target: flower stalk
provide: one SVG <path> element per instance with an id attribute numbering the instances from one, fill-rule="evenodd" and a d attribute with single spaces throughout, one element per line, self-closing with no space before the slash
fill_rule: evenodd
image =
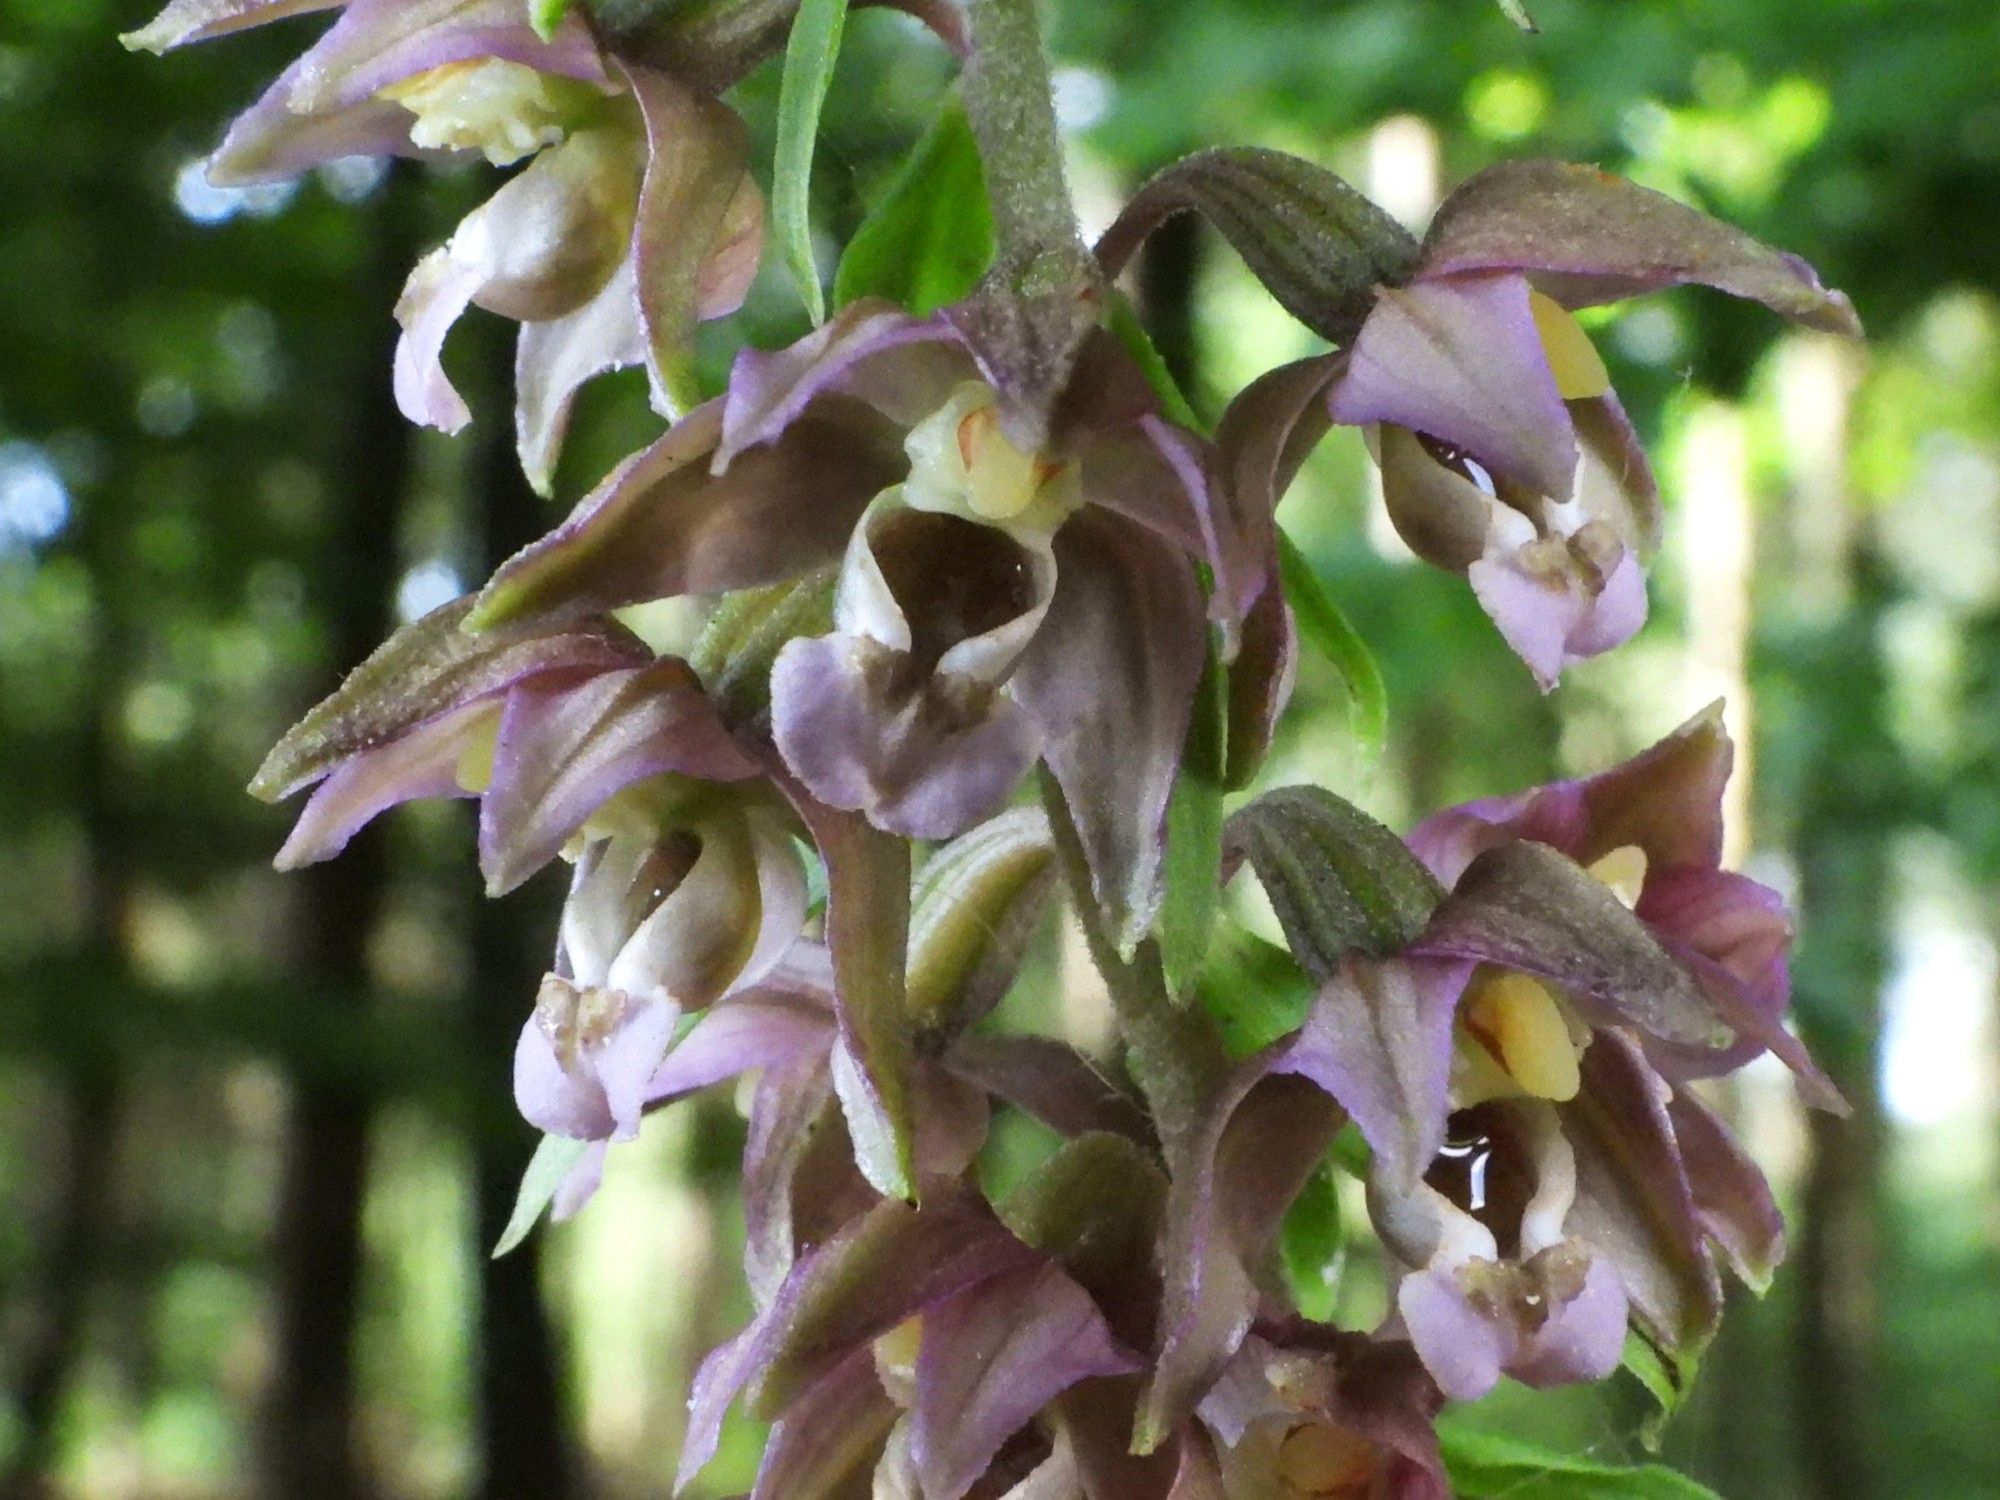
<path id="1" fill-rule="evenodd" d="M 1158 942 L 1150 938 L 1140 943 L 1129 958 L 1119 953 L 1092 885 L 1090 867 L 1059 784 L 1044 771 L 1039 785 L 1064 883 L 1091 958 L 1108 989 L 1136 1082 L 1144 1095 L 1170 1163 L 1185 1157 L 1185 1148 L 1227 1077 L 1227 1059 L 1220 1039 L 1206 1012 L 1197 1006 L 1177 1004 L 1169 988 Z"/>

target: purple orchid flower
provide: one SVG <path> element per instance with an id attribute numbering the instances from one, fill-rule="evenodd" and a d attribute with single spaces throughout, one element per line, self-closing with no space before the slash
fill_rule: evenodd
<path id="1" fill-rule="evenodd" d="M 1858 336 L 1860 326 L 1846 297 L 1821 285 L 1810 266 L 1676 201 L 1590 167 L 1547 161 L 1503 163 L 1468 180 L 1440 207 L 1409 275 L 1375 291 L 1373 305 L 1345 349 L 1271 373 L 1238 398 L 1251 425 L 1277 423 L 1272 449 L 1315 440 L 1320 429 L 1295 394 L 1316 389 L 1333 421 L 1368 429 L 1391 521 L 1418 557 L 1466 576 L 1488 614 L 1546 691 L 1569 665 L 1609 650 L 1635 634 L 1648 612 L 1641 561 L 1657 540 L 1660 507 L 1650 468 L 1600 359 L 1571 312 L 1695 282 L 1761 303 L 1807 327 Z"/>
<path id="2" fill-rule="evenodd" d="M 1810 1101 L 1834 1109 L 1841 1102 L 1782 1024 L 1790 921 L 1773 892 L 1718 867 L 1730 745 L 1713 710 L 1643 755 L 1600 776 L 1449 811 L 1424 824 L 1409 843 L 1446 890 L 1415 941 L 1391 957 L 1352 951 L 1331 960 L 1301 951 L 1321 988 L 1303 1030 L 1246 1065 L 1245 1081 L 1296 1073 L 1336 1098 L 1374 1150 L 1369 1199 L 1378 1232 L 1409 1269 L 1396 1294 L 1403 1329 L 1449 1396 L 1476 1398 L 1504 1373 L 1540 1385 L 1599 1379 L 1617 1365 L 1628 1319 L 1671 1352 L 1700 1346 L 1720 1311 L 1719 1258 L 1760 1286 L 1782 1253 L 1782 1229 L 1766 1183 L 1687 1083 L 1736 1068 L 1767 1048 L 1793 1066 Z M 1191 1338 L 1183 1387 L 1231 1349 L 1228 1339 Z M 1180 1255 L 1169 1286 L 1187 1283 L 1199 1261 Z"/>
<path id="3" fill-rule="evenodd" d="M 1061 1461 L 1032 1426 L 1038 1416 L 1077 1386 L 1130 1373 L 1139 1360 L 1121 1345 L 1088 1292 L 1057 1262 L 1017 1238 L 972 1193 L 940 1191 L 917 1207 L 884 1199 L 800 1260 L 753 1324 L 705 1360 L 697 1378 L 678 1482 L 683 1486 L 713 1457 L 723 1415 L 740 1396 L 754 1414 L 775 1420 L 752 1500 L 834 1491 L 839 1480 L 863 1485 L 876 1473 L 887 1490 L 929 1500 L 963 1500 L 999 1461 L 1033 1471 Z"/>
<path id="4" fill-rule="evenodd" d="M 762 198 L 747 173 L 745 131 L 732 110 L 666 73 L 608 53 L 574 12 L 545 40 L 534 31 L 522 0 L 347 0 L 335 24 L 236 121 L 208 166 L 211 180 L 226 185 L 280 180 L 346 155 L 483 155 L 496 166 L 532 161 L 415 268 L 396 312 L 406 332 L 396 360 L 396 398 L 410 419 L 456 433 L 471 415 L 443 371 L 439 356 L 451 326 L 472 303 L 520 322 L 516 422 L 523 465 L 538 489 L 549 487 L 574 396 L 585 380 L 609 370 L 645 364 L 659 411 L 672 416 L 689 403 L 688 348 L 695 322 L 735 311 L 749 288 L 762 250 Z M 330 5 L 279 0 L 178 0 L 127 43 L 160 51 Z"/>
<path id="5" fill-rule="evenodd" d="M 1433 1421 L 1444 1399 L 1409 1347 L 1289 1319 L 1248 1338 L 1200 1405 L 1200 1429 L 1207 1440 L 1185 1439 L 1180 1483 L 1170 1500 L 1212 1496 L 1217 1500 L 1449 1500 L 1450 1493 Z"/>
<path id="6" fill-rule="evenodd" d="M 833 633 L 788 643 L 771 673 L 771 730 L 779 752 L 813 798 L 911 838 L 948 838 L 1000 809 L 1038 756 L 1050 766 L 1075 811 L 1101 899 L 1128 944 L 1149 928 L 1158 900 L 1164 821 L 1208 630 L 1193 563 L 1212 556 L 1211 483 L 1190 438 L 1162 422 L 1138 369 L 1106 334 L 1093 338 L 1052 418 L 1046 452 L 1016 448 L 977 353 L 945 315 L 925 321 L 867 301 L 787 350 L 742 356 L 724 401 L 699 409 L 613 474 L 559 529 L 506 564 L 489 584 L 473 623 L 605 610 L 644 600 L 768 585 L 838 563 Z"/>
<path id="7" fill-rule="evenodd" d="M 460 628 L 471 600 L 453 602 L 399 632 L 274 749 L 252 788 L 271 800 L 319 783 L 278 860 L 287 869 L 333 856 L 374 815 L 407 799 L 476 795 L 480 799 L 480 864 L 495 895 L 512 889 L 581 837 L 558 953 L 516 1054 L 516 1094 L 524 1116 L 549 1132 L 589 1140 L 628 1139 L 636 1130 L 647 1083 L 671 1044 L 680 1016 L 762 979 L 801 935 L 808 910 L 804 876 L 781 801 L 758 789 L 756 764 L 734 743 L 688 666 L 674 658 L 655 658 L 639 639 L 608 620 L 469 635 Z"/>

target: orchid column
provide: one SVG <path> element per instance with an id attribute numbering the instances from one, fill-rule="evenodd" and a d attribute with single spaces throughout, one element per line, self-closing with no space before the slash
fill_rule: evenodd
<path id="1" fill-rule="evenodd" d="M 571 882 L 547 977 L 524 1005 L 513 1083 L 522 1113 L 545 1132 L 507 1242 L 581 1209 L 650 1114 L 727 1080 L 745 1079 L 748 1326 L 699 1372 L 681 1480 L 702 1473 L 733 1404 L 772 1424 L 753 1495 L 1129 1500 L 1500 1495 L 1543 1462 L 1457 1424 L 1448 1407 L 1508 1379 L 1543 1387 L 1636 1373 L 1671 1407 L 1720 1317 L 1724 1271 L 1764 1286 L 1784 1249 L 1769 1188 L 1702 1097 L 1703 1083 L 1771 1052 L 1825 1108 L 1841 1102 L 1784 1026 L 1791 920 L 1775 893 L 1722 868 L 1721 800 L 1732 751 L 1714 710 L 1602 774 L 1439 813 L 1404 840 L 1324 788 L 1257 786 L 1303 648 L 1327 653 L 1363 701 L 1381 690 L 1364 647 L 1274 519 L 1300 463 L 1336 424 L 1364 429 L 1394 523 L 1424 560 L 1462 575 L 1541 690 L 1641 628 L 1659 504 L 1641 446 L 1575 310 L 1696 281 L 1813 325 L 1855 333 L 1853 311 L 1803 264 L 1673 201 L 1587 167 L 1504 163 L 1462 185 L 1419 245 L 1376 205 L 1311 162 L 1249 147 L 1196 154 L 1142 187 L 1093 253 L 1079 239 L 1031 0 L 907 3 L 966 63 L 955 95 L 841 258 L 829 318 L 804 215 L 804 175 L 846 11 L 840 0 L 728 0 L 703 8 L 513 0 L 180 0 L 135 40 L 162 48 L 309 10 L 342 9 L 330 30 L 230 132 L 214 170 L 271 176 L 362 149 L 526 164 L 411 275 L 395 386 L 409 416 L 454 431 L 472 419 L 438 363 L 451 324 L 472 303 L 521 321 L 517 427 L 525 470 L 546 488 L 577 387 L 601 370 L 642 364 L 665 429 L 480 588 L 399 632 L 277 747 L 252 785 L 269 798 L 313 788 L 281 864 L 327 859 L 378 812 L 419 796 L 478 798 L 480 868 L 497 894 L 560 862 Z M 1113 281 L 1161 221 L 1190 210 L 1208 219 L 1327 351 L 1262 375 L 1202 432 Z M 780 350 L 743 349 L 714 393 L 688 353 L 695 320 L 728 315 L 757 271 L 764 218 L 731 88 L 783 51 L 773 228 L 817 327 Z M 1093 1057 L 1010 1024 L 1027 954 L 1057 904 L 1079 923 L 1117 1008 L 1116 1049 Z M 1389 1319 L 1367 1328 L 1303 1317 L 1291 1274 L 1332 1257 L 1336 1172 L 1358 1176 L 1396 1284 Z M 1283 927 L 1258 986 L 1214 971 L 1214 952 L 1246 945 L 1224 893 L 1249 872 Z M 1005 1110 L 1039 1119 L 1056 1142 L 1023 1185 L 996 1192 L 990 1125 Z M 1611 1495 L 1660 1476 L 1581 1465 Z M 659 601 L 697 627 L 661 635 Z"/>

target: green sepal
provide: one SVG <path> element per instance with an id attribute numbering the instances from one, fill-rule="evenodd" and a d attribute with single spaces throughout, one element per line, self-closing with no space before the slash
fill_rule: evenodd
<path id="1" fill-rule="evenodd" d="M 987 1014 L 1010 986 L 1026 944 L 1048 906 L 1056 878 L 1053 838 L 1040 808 L 1020 808 L 987 821 L 938 850 L 918 873 L 912 898 L 906 1002 L 912 1027 L 920 1037 L 947 1040 Z"/>

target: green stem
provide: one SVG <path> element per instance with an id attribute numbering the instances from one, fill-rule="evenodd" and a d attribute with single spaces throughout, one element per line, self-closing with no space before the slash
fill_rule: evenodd
<path id="1" fill-rule="evenodd" d="M 1223 1041 L 1199 1005 L 1176 1005 L 1167 984 L 1159 946 L 1151 937 L 1141 942 L 1130 961 L 1120 957 L 1093 890 L 1088 862 L 1062 793 L 1052 774 L 1042 771 L 1041 792 L 1068 892 L 1093 962 L 1106 983 L 1135 1078 L 1143 1092 L 1170 1163 L 1183 1160 L 1182 1145 L 1203 1118 L 1229 1067 Z"/>
<path id="2" fill-rule="evenodd" d="M 963 79 L 963 96 L 985 167 L 1002 266 L 1023 282 L 1016 289 L 1025 292 L 1064 290 L 1064 285 L 1090 284 L 1094 264 L 1083 246 L 1066 178 L 1049 68 L 1033 0 L 972 0 L 970 15 L 972 54 Z"/>

